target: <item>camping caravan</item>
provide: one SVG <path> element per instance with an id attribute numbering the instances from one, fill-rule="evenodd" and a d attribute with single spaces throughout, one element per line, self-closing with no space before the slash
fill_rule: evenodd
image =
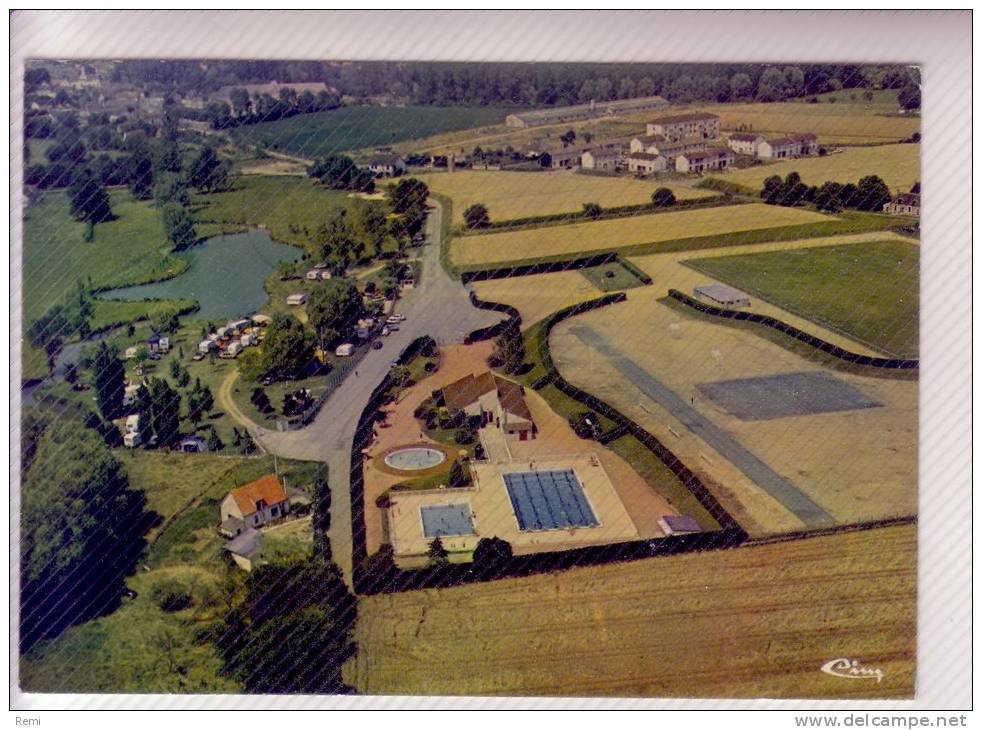
<path id="1" fill-rule="evenodd" d="M 306 295 L 303 293 L 293 293 L 288 296 L 286 302 L 288 306 L 300 306 L 306 303 Z"/>
<path id="2" fill-rule="evenodd" d="M 319 271 L 319 276 L 320 280 L 329 280 L 332 278 L 332 274 L 330 270 L 325 269 Z"/>
<path id="3" fill-rule="evenodd" d="M 140 387 L 140 384 L 133 384 L 125 387 L 123 401 L 123 406 L 129 406 L 135 403 L 137 399 Z"/>
<path id="4" fill-rule="evenodd" d="M 205 339 L 198 344 L 198 350 L 200 353 L 207 354 L 215 347 L 214 341 L 210 339 Z"/>
<path id="5" fill-rule="evenodd" d="M 307 280 L 311 280 L 315 281 L 320 279 L 320 271 L 315 269 L 307 271 L 305 277 Z"/>
<path id="6" fill-rule="evenodd" d="M 221 358 L 226 359 L 234 359 L 242 352 L 242 344 L 238 341 L 234 341 L 228 345 L 228 346 L 220 355 Z"/>
<path id="7" fill-rule="evenodd" d="M 125 426 L 125 433 L 132 433 L 139 432 L 140 428 L 140 414 L 131 414 L 126 417 Z"/>
<path id="8" fill-rule="evenodd" d="M 131 432 L 127 432 L 124 436 L 123 441 L 125 448 L 136 448 L 142 444 L 142 437 L 139 431 L 135 431 Z"/>
<path id="9" fill-rule="evenodd" d="M 227 323 L 232 335 L 241 335 L 246 328 L 250 326 L 250 319 L 242 319 Z"/>
<path id="10" fill-rule="evenodd" d="M 354 350 L 354 345 L 350 343 L 345 343 L 338 346 L 335 351 L 335 355 L 339 357 L 348 357 L 352 355 Z"/>
<path id="11" fill-rule="evenodd" d="M 251 334 L 243 334 L 240 338 L 239 343 L 243 348 L 256 345 L 257 343 L 255 335 Z"/>
<path id="12" fill-rule="evenodd" d="M 262 327 L 268 326 L 271 322 L 271 318 L 267 315 L 261 314 L 256 314 L 251 317 L 252 323 L 257 326 Z"/>

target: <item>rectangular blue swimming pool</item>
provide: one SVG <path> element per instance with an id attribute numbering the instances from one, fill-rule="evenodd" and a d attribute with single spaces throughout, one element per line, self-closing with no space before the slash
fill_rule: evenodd
<path id="1" fill-rule="evenodd" d="M 527 531 L 594 527 L 600 524 L 588 503 L 574 470 L 511 473 L 503 475 L 505 483 L 520 530 Z"/>
<path id="2" fill-rule="evenodd" d="M 420 507 L 424 535 L 428 538 L 451 536 L 474 535 L 474 530 L 471 518 L 471 510 L 469 504 L 456 504 L 452 505 Z"/>

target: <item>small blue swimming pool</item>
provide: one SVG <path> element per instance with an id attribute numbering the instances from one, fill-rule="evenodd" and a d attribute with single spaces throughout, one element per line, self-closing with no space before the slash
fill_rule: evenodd
<path id="1" fill-rule="evenodd" d="M 455 504 L 453 505 L 429 506 L 420 508 L 424 534 L 428 538 L 451 536 L 473 535 L 474 531 L 469 504 Z"/>
<path id="2" fill-rule="evenodd" d="M 598 526 L 599 522 L 593 512 L 573 469 L 552 471 L 510 473 L 503 476 L 520 531 L 530 531 L 592 527 Z"/>

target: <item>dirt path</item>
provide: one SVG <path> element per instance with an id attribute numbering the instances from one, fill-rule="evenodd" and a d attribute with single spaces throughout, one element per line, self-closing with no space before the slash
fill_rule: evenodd
<path id="1" fill-rule="evenodd" d="M 243 426 L 255 437 L 257 433 L 261 433 L 264 430 L 247 417 L 235 403 L 232 394 L 232 389 L 239 376 L 239 370 L 233 369 L 226 376 L 220 385 L 217 395 L 217 399 L 220 407 L 236 421 Z"/>

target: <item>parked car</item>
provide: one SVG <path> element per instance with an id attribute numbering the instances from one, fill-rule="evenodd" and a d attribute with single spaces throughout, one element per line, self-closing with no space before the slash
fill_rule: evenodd
<path id="1" fill-rule="evenodd" d="M 387 336 L 390 334 L 390 330 L 389 326 L 384 326 L 381 332 L 382 337 L 383 336 Z"/>
<path id="2" fill-rule="evenodd" d="M 384 343 L 380 340 L 375 340 L 372 344 L 372 349 L 377 350 L 382 349 Z"/>

